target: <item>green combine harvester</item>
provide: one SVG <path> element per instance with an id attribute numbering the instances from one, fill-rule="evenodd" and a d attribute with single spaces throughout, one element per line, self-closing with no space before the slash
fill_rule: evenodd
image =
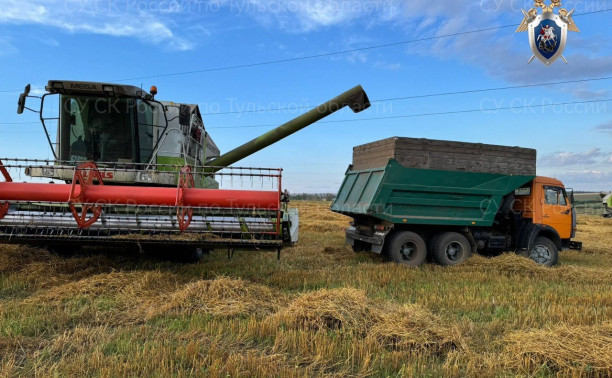
<path id="1" fill-rule="evenodd" d="M 162 249 L 173 253 L 202 254 L 202 250 L 220 248 L 279 249 L 298 241 L 298 210 L 288 208 L 289 194 L 282 190 L 282 169 L 231 167 L 234 163 L 348 106 L 357 114 L 371 106 L 362 86 L 357 86 L 274 129 L 226 153 L 221 153 L 206 129 L 198 105 L 156 100 L 157 87 L 147 92 L 138 87 L 107 83 L 51 80 L 43 97 L 31 96 L 29 84 L 18 101 L 18 114 L 28 110 L 39 114 L 54 160 L 5 159 L 0 165 L 0 210 L 0 242 L 32 244 L 65 251 L 91 245 L 130 245 L 145 249 Z M 219 189 L 221 180 L 227 183 L 247 183 L 247 189 Z M 16 173 L 28 175 L 31 183 L 16 183 L 10 177 Z M 27 108 L 27 98 L 36 98 L 41 102 L 38 109 Z M 55 116 L 45 117 L 46 110 L 56 103 Z M 53 138 L 51 128 L 58 128 Z"/>

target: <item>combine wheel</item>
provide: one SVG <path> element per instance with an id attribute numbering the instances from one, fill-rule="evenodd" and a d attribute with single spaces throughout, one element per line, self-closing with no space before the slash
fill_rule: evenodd
<path id="1" fill-rule="evenodd" d="M 179 262 L 186 263 L 198 263 L 203 258 L 204 254 L 210 254 L 210 251 L 199 247 L 195 247 L 187 246 L 180 249 L 176 255 L 175 259 Z"/>
<path id="2" fill-rule="evenodd" d="M 437 236 L 432 244 L 433 244 L 432 254 L 435 261 L 440 265 L 447 266 L 457 265 L 466 260 L 471 256 L 471 247 L 467 239 L 462 234 L 455 232 L 447 232 Z"/>
<path id="3" fill-rule="evenodd" d="M 389 243 L 387 252 L 389 256 L 395 263 L 399 263 L 414 267 L 422 265 L 425 262 L 427 255 L 426 245 L 422 237 L 413 232 L 405 231 L 395 233 Z"/>
<path id="4" fill-rule="evenodd" d="M 203 257 L 204 253 L 204 249 L 198 247 L 184 246 L 186 247 L 181 247 L 176 250 L 170 258 L 172 260 L 177 262 L 190 264 L 191 263 L 198 263 Z"/>
<path id="5" fill-rule="evenodd" d="M 550 267 L 558 263 L 558 256 L 559 252 L 557 247 L 554 242 L 547 238 L 542 236 L 538 236 L 529 252 L 529 258 L 533 260 L 537 263 L 545 266 Z"/>

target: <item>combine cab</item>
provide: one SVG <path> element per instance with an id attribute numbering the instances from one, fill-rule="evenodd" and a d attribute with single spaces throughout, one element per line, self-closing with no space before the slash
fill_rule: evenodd
<path id="1" fill-rule="evenodd" d="M 234 168 L 232 164 L 347 106 L 357 113 L 370 106 L 363 88 L 358 86 L 265 134 L 223 155 L 206 130 L 197 106 L 156 101 L 156 87 L 148 93 L 137 87 L 112 84 L 65 81 L 50 81 L 42 97 L 30 96 L 29 85 L 19 99 L 18 114 L 26 109 L 39 113 L 54 159 L 49 161 L 13 159 L 0 162 L 0 216 L 0 242 L 31 244 L 60 249 L 78 248 L 85 245 L 132 245 L 144 249 L 165 248 L 173 252 L 195 252 L 216 248 L 251 248 L 280 250 L 283 245 L 297 242 L 298 220 L 297 210 L 288 208 L 288 193 L 282 190 L 282 169 Z M 59 97 L 58 117 L 46 118 L 43 111 L 50 96 Z M 26 99 L 30 97 L 37 97 L 41 103 L 39 110 L 26 108 Z M 23 173 L 29 178 L 25 183 L 14 183 L 11 176 Z M 51 123 L 58 125 L 54 144 L 48 131 Z M 239 189 L 218 189 L 229 184 L 238 184 Z"/>

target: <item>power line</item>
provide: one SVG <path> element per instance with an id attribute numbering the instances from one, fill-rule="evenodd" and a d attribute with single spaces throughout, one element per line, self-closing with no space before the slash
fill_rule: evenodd
<path id="1" fill-rule="evenodd" d="M 612 79 L 612 76 L 598 78 L 584 79 L 532 84 L 526 84 L 514 86 L 499 87 L 479 89 L 458 91 L 437 93 L 390 98 L 374 100 L 369 101 L 372 103 L 397 101 L 412 99 L 436 97 L 465 94 L 488 92 L 517 89 L 533 87 L 548 86 L 576 83 L 607 80 Z M 202 113 L 202 115 L 226 115 L 233 114 L 254 113 L 273 112 L 289 110 L 294 110 L 313 109 L 317 107 L 313 106 L 300 106 L 298 107 L 290 107 L 236 111 L 208 113 Z"/>
<path id="2" fill-rule="evenodd" d="M 567 102 L 535 105 L 513 106 L 506 107 L 484 108 L 452 111 L 412 114 L 408 115 L 392 116 L 351 119 L 347 120 L 340 120 L 320 121 L 317 123 L 332 123 L 355 122 L 375 120 L 388 119 L 409 118 L 416 117 L 457 114 L 481 112 L 490 112 L 503 110 L 539 108 L 554 106 L 558 106 L 582 104 L 608 102 L 612 101 L 612 97 L 611 99 L 606 99 L 583 101 Z M 209 127 L 206 129 L 225 129 L 248 128 L 274 127 L 278 125 L 274 124 L 263 124 L 261 125 L 251 125 L 229 126 Z M 0 123 L 0 125 L 13 124 L 36 124 L 39 122 L 25 122 L 21 123 Z"/>
<path id="3" fill-rule="evenodd" d="M 427 37 L 383 44 L 363 47 L 354 49 L 342 50 L 319 54 L 309 55 L 301 57 L 272 60 L 261 62 L 241 64 L 231 66 L 207 68 L 205 69 L 144 76 L 113 80 L 110 82 L 117 82 L 175 76 L 190 75 L 200 73 L 222 71 L 262 66 L 274 64 L 294 62 L 298 61 L 353 53 L 389 47 L 405 45 L 413 43 L 429 41 L 439 39 L 484 32 L 514 27 L 520 24 L 513 24 L 511 25 L 497 26 L 493 27 L 462 32 L 446 34 L 431 37 Z M 578 17 L 599 13 L 610 12 L 612 9 L 604 9 L 602 10 L 576 14 L 572 17 Z M 0 90 L 0 93 L 6 93 L 21 92 L 20 88 L 15 90 Z"/>
<path id="4" fill-rule="evenodd" d="M 488 108 L 462 110 L 427 113 L 410 114 L 406 115 L 363 118 L 340 120 L 320 121 L 317 123 L 334 123 L 357 122 L 377 120 L 409 118 L 429 116 L 460 114 L 482 112 L 493 112 L 503 110 L 525 109 L 534 108 L 541 108 L 553 106 L 559 106 L 583 104 L 608 102 L 612 101 L 612 98 L 607 99 L 558 103 L 534 105 L 515 106 Z M 274 127 L 278 125 L 266 124 L 264 125 L 253 125 L 231 126 L 210 127 L 207 129 L 222 129 L 251 128 Z"/>
<path id="5" fill-rule="evenodd" d="M 514 27 L 520 24 L 507 25 L 467 31 L 447 34 L 436 36 L 420 38 L 416 39 L 376 45 L 359 48 L 338 51 L 311 55 L 300 57 L 282 59 L 220 67 L 162 74 L 151 75 L 113 80 L 109 82 L 120 82 L 136 80 L 187 75 L 193 74 L 237 69 L 292 62 L 352 53 L 415 43 L 458 36 L 466 35 Z M 582 13 L 573 15 L 573 17 L 577 17 L 611 11 L 611 9 L 602 10 Z M 18 92 L 21 90 L 2 90 L 0 93 Z"/>
<path id="6" fill-rule="evenodd" d="M 221 67 L 179 72 L 163 74 L 144 76 L 115 80 L 117 82 L 155 78 L 187 75 L 199 73 L 212 72 L 237 69 L 292 62 L 352 53 L 397 46 L 452 37 L 503 29 L 517 26 L 520 24 L 507 25 L 467 31 L 429 37 L 425 37 L 416 39 L 376 45 L 359 48 L 338 51 L 311 55 L 302 57 L 290 58 L 260 62 Z M 576 14 L 572 17 L 577 17 L 591 14 L 607 12 L 612 9 L 603 10 Z"/>
<path id="7" fill-rule="evenodd" d="M 518 24 L 508 25 L 469 31 L 422 38 L 417 39 L 377 45 L 360 48 L 317 54 L 300 57 L 282 59 L 260 62 L 204 69 L 171 73 L 136 77 L 114 80 L 114 82 L 119 82 L 135 80 L 188 75 L 192 74 L 230 70 L 244 68 L 248 68 L 275 64 L 292 62 L 352 53 L 402 45 L 439 39 L 489 31 L 518 26 Z"/>
<path id="8" fill-rule="evenodd" d="M 374 100 L 371 100 L 372 103 L 397 101 L 411 99 L 437 97 L 454 95 L 478 93 L 527 88 L 533 87 L 548 86 L 587 82 L 608 80 L 612 79 L 612 75 L 607 77 L 595 78 L 571 80 L 545 83 L 527 84 L 512 86 L 488 88 L 479 89 L 437 93 L 390 98 Z M 238 114 L 249 113 L 272 112 L 290 110 L 296 110 L 313 109 L 313 106 L 301 106 L 299 107 L 289 107 L 265 109 L 238 111 L 207 113 L 202 113 L 202 115 L 210 116 L 211 115 L 219 115 Z M 40 122 L 0 122 L 0 125 L 37 124 Z"/>

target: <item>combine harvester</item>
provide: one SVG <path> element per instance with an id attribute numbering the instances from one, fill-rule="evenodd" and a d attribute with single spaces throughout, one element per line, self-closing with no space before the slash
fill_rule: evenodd
<path id="1" fill-rule="evenodd" d="M 230 254 L 237 248 L 272 249 L 280 252 L 281 246 L 297 242 L 298 220 L 297 209 L 287 208 L 288 194 L 282 190 L 282 169 L 247 168 L 230 168 L 232 164 L 294 133 L 347 106 L 357 113 L 370 107 L 369 99 L 360 85 L 223 155 L 205 129 L 198 106 L 157 101 L 155 87 L 148 93 L 137 87 L 93 82 L 50 81 L 43 97 L 29 96 L 30 85 L 19 98 L 18 114 L 26 109 L 38 113 L 54 156 L 54 160 L 1 159 L 0 165 L 0 219 L 0 243 L 29 244 L 60 251 L 71 251 L 82 246 L 136 246 L 142 250 L 166 251 L 197 260 L 206 249 L 227 248 Z M 251 184 L 249 190 L 219 190 L 219 181 Z M 44 110 L 50 99 L 58 99 L 58 116 L 46 117 Z M 9 172 L 17 170 L 30 178 L 28 183 L 15 183 Z M 40 108 L 36 110 L 25 107 L 28 97 L 40 98 Z M 52 142 L 49 132 L 50 123 L 57 124 L 56 143 Z M 267 184 L 272 190 L 260 190 Z M 56 179 L 61 183 L 47 183 Z"/>

